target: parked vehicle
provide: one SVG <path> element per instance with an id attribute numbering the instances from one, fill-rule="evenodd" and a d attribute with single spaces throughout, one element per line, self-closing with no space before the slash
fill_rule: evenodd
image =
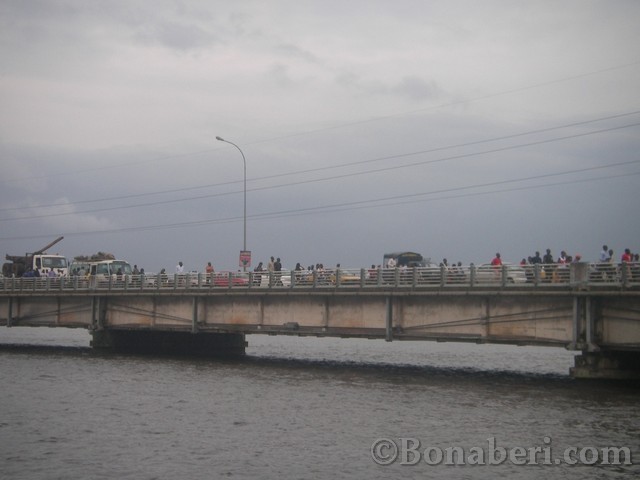
<path id="1" fill-rule="evenodd" d="M 387 267 L 390 259 L 394 259 L 396 268 L 405 266 L 410 268 L 413 267 L 423 267 L 432 265 L 429 258 L 425 259 L 420 253 L 404 251 L 406 252 L 397 252 L 384 254 L 383 259 L 383 268 Z"/>
<path id="2" fill-rule="evenodd" d="M 7 277 L 21 277 L 26 273 L 37 269 L 40 274 L 46 274 L 49 270 L 53 270 L 59 276 L 67 275 L 68 271 L 68 267 L 67 260 L 64 256 L 55 254 L 47 254 L 45 251 L 65 238 L 61 236 L 44 247 L 32 253 L 27 253 L 24 255 L 5 255 L 5 259 L 12 263 L 4 263 L 2 269 L 2 274 Z"/>
<path id="3" fill-rule="evenodd" d="M 213 278 L 213 287 L 244 287 L 248 286 L 249 282 L 248 274 L 239 272 L 217 272 L 212 274 Z"/>
<path id="4" fill-rule="evenodd" d="M 359 285 L 361 281 L 361 277 L 360 270 L 355 271 L 346 269 L 337 269 L 336 271 L 332 271 L 329 276 L 329 279 L 332 284 L 337 285 L 339 280 L 339 285 Z"/>
<path id="5" fill-rule="evenodd" d="M 504 282 L 514 284 L 520 284 L 527 283 L 527 278 L 526 271 L 523 267 L 518 265 L 505 263 L 506 264 L 495 266 L 497 265 L 485 264 L 476 267 L 475 272 L 475 283 L 488 283 L 490 284 L 503 283 L 503 274 L 507 275 Z"/>
<path id="6" fill-rule="evenodd" d="M 103 260 L 96 262 L 90 262 L 89 278 L 93 286 L 101 286 L 110 282 L 119 282 L 124 281 L 125 276 L 132 276 L 132 269 L 130 264 L 123 260 Z"/>
<path id="7" fill-rule="evenodd" d="M 80 261 L 74 260 L 70 263 L 68 271 L 71 276 L 85 276 L 89 275 L 90 271 L 91 262 L 85 261 Z"/>

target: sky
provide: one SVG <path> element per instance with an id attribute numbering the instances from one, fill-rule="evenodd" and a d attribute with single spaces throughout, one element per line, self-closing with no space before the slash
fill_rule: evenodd
<path id="1" fill-rule="evenodd" d="M 562 250 L 595 262 L 604 243 L 618 256 L 627 248 L 640 253 L 639 192 L 640 172 L 640 1 L 453 1 L 372 0 L 168 1 L 2 0 L 0 8 L 0 253 L 14 255 L 35 251 L 62 235 L 64 239 L 48 251 L 69 257 L 107 251 L 150 272 L 173 271 L 180 260 L 188 270 L 202 271 L 209 260 L 217 270 L 237 270 L 245 232 L 253 266 L 279 256 L 285 268 L 318 264 L 356 268 L 381 264 L 384 253 L 409 250 L 438 262 L 487 263 L 499 251 L 506 262 L 517 262 L 549 247 L 556 258 Z"/>

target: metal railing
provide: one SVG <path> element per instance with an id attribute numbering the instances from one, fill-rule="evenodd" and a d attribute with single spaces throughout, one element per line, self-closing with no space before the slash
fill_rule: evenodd
<path id="1" fill-rule="evenodd" d="M 269 272 L 219 272 L 211 274 L 202 273 L 133 275 L 0 278 L 0 293 L 58 291 L 123 291 L 166 292 L 174 290 L 273 289 L 337 289 L 411 288 L 494 287 L 506 288 L 521 287 L 584 285 L 602 285 L 626 287 L 640 284 L 640 263 L 618 264 L 570 264 L 505 265 L 499 266 L 483 265 L 398 268 L 316 270 Z"/>

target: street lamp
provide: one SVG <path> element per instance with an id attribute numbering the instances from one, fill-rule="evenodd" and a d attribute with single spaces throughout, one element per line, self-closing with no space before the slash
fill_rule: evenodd
<path id="1" fill-rule="evenodd" d="M 243 152 L 238 145 L 234 143 L 224 139 L 220 136 L 216 136 L 216 140 L 231 144 L 239 150 L 242 156 L 244 168 L 244 202 L 243 217 L 244 221 L 243 236 L 243 252 L 247 252 L 246 239 L 247 238 L 246 231 L 247 218 L 246 199 L 246 160 Z M 242 262 L 243 264 L 243 271 L 246 271 L 246 259 Z"/>

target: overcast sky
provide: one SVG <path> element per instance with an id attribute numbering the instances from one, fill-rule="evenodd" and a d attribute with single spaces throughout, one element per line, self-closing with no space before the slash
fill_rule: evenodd
<path id="1" fill-rule="evenodd" d="M 412 250 L 438 261 L 489 262 L 496 252 L 512 263 L 547 248 L 595 260 L 604 242 L 620 255 L 625 247 L 640 252 L 639 192 L 640 172 L 640 1 L 329 1 L 168 1 L 4 0 L 0 1 L 0 254 L 20 254 L 40 248 L 62 234 L 66 238 L 51 250 L 70 257 L 108 251 L 153 273 L 183 261 L 188 270 L 203 270 L 208 260 L 219 270 L 236 269 L 243 244 L 243 157 L 235 146 L 215 140 L 217 135 L 238 145 L 247 160 L 247 249 L 252 251 L 253 266 L 272 255 L 281 257 L 285 267 L 318 263 L 356 267 L 380 264 L 385 251 Z"/>

